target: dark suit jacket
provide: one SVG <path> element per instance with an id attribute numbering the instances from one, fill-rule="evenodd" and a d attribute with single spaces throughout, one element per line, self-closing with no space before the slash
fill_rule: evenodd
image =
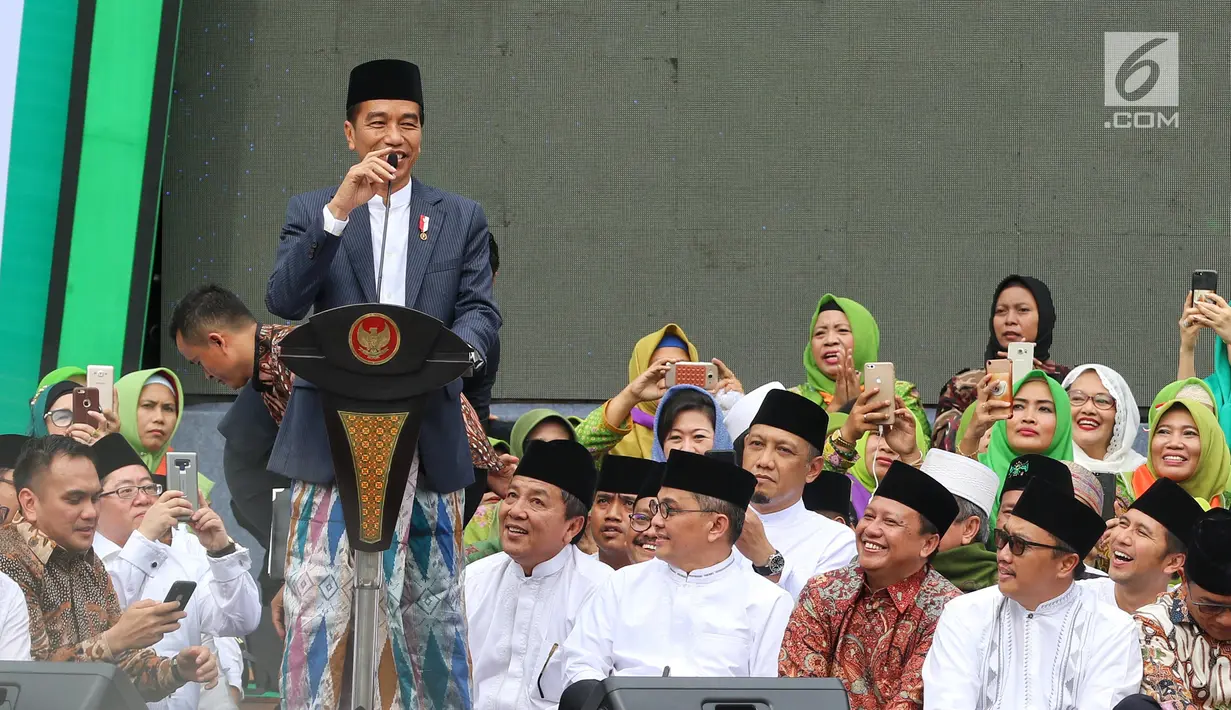
<path id="1" fill-rule="evenodd" d="M 497 338 L 502 319 L 493 298 L 486 217 L 475 201 L 425 185 L 413 178 L 409 215 L 411 220 L 406 271 L 406 305 L 436 317 L 485 357 Z M 341 238 L 323 230 L 323 209 L 337 191 L 335 187 L 293 196 L 290 201 L 266 295 L 268 311 L 285 319 L 303 319 L 313 307 L 318 311 L 345 305 L 377 301 L 369 210 L 365 203 L 351 212 Z M 473 470 L 458 396 L 463 386 L 459 378 L 438 392 L 429 393 L 419 440 L 420 466 L 432 488 L 443 493 L 462 489 L 473 481 Z M 291 478 L 320 483 L 332 482 L 334 475 L 318 392 L 312 384 L 297 378 L 270 460 L 270 469 Z M 417 227 L 420 214 L 430 217 L 429 239 L 419 240 Z"/>

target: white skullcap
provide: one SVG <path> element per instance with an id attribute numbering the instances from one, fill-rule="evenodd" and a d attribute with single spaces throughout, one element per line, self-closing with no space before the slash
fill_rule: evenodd
<path id="1" fill-rule="evenodd" d="M 763 385 L 744 395 L 737 403 L 732 406 L 725 416 L 724 423 L 732 440 L 736 439 L 747 431 L 769 392 L 773 390 L 782 390 L 786 389 L 782 383 L 775 381 Z"/>
<path id="2" fill-rule="evenodd" d="M 966 499 L 990 516 L 1000 482 L 999 478 L 994 471 L 976 460 L 945 450 L 934 448 L 927 453 L 921 466 L 921 470 L 933 477 L 954 495 Z"/>

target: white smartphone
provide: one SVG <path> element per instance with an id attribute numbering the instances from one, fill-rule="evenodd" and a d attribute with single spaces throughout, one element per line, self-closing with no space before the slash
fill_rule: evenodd
<path id="1" fill-rule="evenodd" d="M 864 365 L 863 386 L 869 389 L 874 387 L 879 389 L 878 394 L 869 400 L 869 404 L 884 401 L 889 402 L 888 413 L 888 419 L 884 424 L 891 427 L 895 421 L 895 395 L 896 379 L 894 363 L 888 362 L 869 362 Z"/>
<path id="2" fill-rule="evenodd" d="M 114 411 L 113 395 L 114 389 L 114 367 L 107 365 L 88 365 L 87 370 L 87 387 L 98 388 L 98 401 L 102 411 Z"/>
<path id="3" fill-rule="evenodd" d="M 197 452 L 171 452 L 166 454 L 167 490 L 175 490 L 182 491 L 194 511 L 199 510 Z"/>
<path id="4" fill-rule="evenodd" d="M 1034 361 L 1035 343 L 1029 342 L 1016 342 L 1008 344 L 1008 358 L 1012 365 L 1012 380 L 1015 387 L 1031 370 L 1035 369 Z"/>

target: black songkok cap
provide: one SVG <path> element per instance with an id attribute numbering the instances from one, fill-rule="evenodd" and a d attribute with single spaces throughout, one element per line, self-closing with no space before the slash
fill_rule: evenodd
<path id="1" fill-rule="evenodd" d="M 676 449 L 669 454 L 661 487 L 678 489 L 723 500 L 739 508 L 748 507 L 756 487 L 756 478 L 752 474 L 737 466 L 710 457 Z"/>
<path id="2" fill-rule="evenodd" d="M 804 397 L 786 390 L 774 389 L 767 394 L 759 410 L 751 422 L 750 427 L 760 424 L 782 430 L 800 437 L 820 451 L 824 449 L 829 419 L 825 409 Z"/>
<path id="3" fill-rule="evenodd" d="M 1193 526 L 1185 567 L 1185 578 L 1213 594 L 1221 596 L 1231 596 L 1231 545 L 1227 544 L 1231 537 L 1231 510 L 1214 508 L 1202 514 Z"/>
<path id="4" fill-rule="evenodd" d="M 944 485 L 923 471 L 900 461 L 894 461 L 872 496 L 894 500 L 916 511 L 943 535 L 956 518 L 958 511 L 956 500 Z"/>
<path id="5" fill-rule="evenodd" d="M 1106 525 L 1101 516 L 1075 497 L 1070 487 L 1067 491 L 1056 487 L 1043 478 L 1036 478 L 1028 483 L 1012 512 L 1012 516 L 1033 524 L 1044 530 L 1069 546 L 1084 560 L 1106 530 Z"/>
<path id="6" fill-rule="evenodd" d="M 597 490 L 608 493 L 638 495 L 649 482 L 653 481 L 655 485 L 661 480 L 663 464 L 647 459 L 609 454 L 604 458 L 598 479 Z"/>
<path id="7" fill-rule="evenodd" d="M 25 443 L 29 440 L 28 436 L 17 434 L 4 434 L 0 436 L 0 469 L 15 469 L 17 460 Z"/>
<path id="8" fill-rule="evenodd" d="M 1186 545 L 1190 544 L 1193 525 L 1205 512 L 1198 502 L 1178 484 L 1168 478 L 1158 478 L 1128 509 L 1139 511 L 1155 520 Z"/>
<path id="9" fill-rule="evenodd" d="M 146 468 L 145 463 L 121 434 L 117 432 L 103 437 L 92 445 L 95 456 L 98 474 L 100 479 L 104 479 L 110 474 L 124 467 L 135 465 Z"/>
<path id="10" fill-rule="evenodd" d="M 592 456 L 585 447 L 571 440 L 533 441 L 518 464 L 515 475 L 535 479 L 558 487 L 576 497 L 588 508 L 592 505 L 596 486 L 597 474 Z"/>
<path id="11" fill-rule="evenodd" d="M 424 107 L 422 85 L 419 67 L 413 63 L 395 59 L 378 59 L 358 65 L 350 73 L 346 102 L 347 109 L 365 101 L 382 99 L 414 101 L 419 104 L 421 111 Z"/>
<path id="12" fill-rule="evenodd" d="M 1031 480 L 1039 478 L 1055 488 L 1067 492 L 1067 497 L 1074 497 L 1072 481 L 1072 474 L 1067 466 L 1062 462 L 1040 454 L 1026 454 L 1014 459 L 1010 465 L 1001 490 L 1001 497 L 1007 491 L 1024 490 Z"/>
<path id="13" fill-rule="evenodd" d="M 841 513 L 844 517 L 849 514 L 848 510 L 850 505 L 851 479 L 846 475 L 823 469 L 819 476 L 811 482 L 805 484 L 803 495 L 803 501 L 806 509 L 813 512 L 824 511 Z"/>

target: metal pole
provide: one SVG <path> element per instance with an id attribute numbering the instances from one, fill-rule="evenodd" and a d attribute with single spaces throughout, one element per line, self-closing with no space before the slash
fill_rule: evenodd
<path id="1" fill-rule="evenodd" d="M 352 709 L 357 710 L 371 710 L 375 708 L 376 681 L 378 670 L 378 650 L 376 646 L 377 626 L 384 583 L 381 552 L 354 551 L 355 588 L 354 599 L 354 645 L 352 686 Z"/>

